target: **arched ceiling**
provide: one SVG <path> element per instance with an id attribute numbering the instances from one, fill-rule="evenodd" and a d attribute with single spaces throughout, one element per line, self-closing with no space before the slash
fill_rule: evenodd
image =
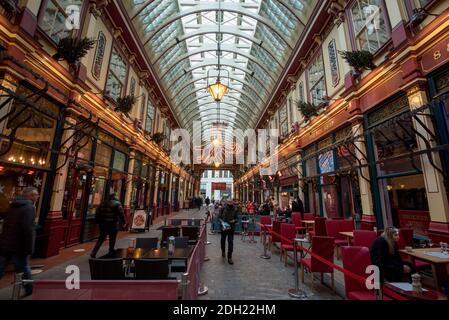
<path id="1" fill-rule="evenodd" d="M 194 121 L 200 121 L 204 127 L 203 133 L 215 132 L 213 123 L 226 123 L 227 127 L 244 130 L 254 128 L 260 115 L 264 109 L 304 29 L 317 2 L 312 0 L 220 0 L 175 0 L 132 0 L 123 2 L 159 80 L 170 99 L 172 110 L 177 113 L 182 127 L 192 131 Z M 230 90 L 219 107 L 208 94 L 206 88 L 208 83 L 214 83 L 218 74 L 218 41 L 221 47 L 221 63 L 220 74 L 223 82 L 229 84 Z M 202 141 L 210 141 L 210 137 L 203 136 Z"/>

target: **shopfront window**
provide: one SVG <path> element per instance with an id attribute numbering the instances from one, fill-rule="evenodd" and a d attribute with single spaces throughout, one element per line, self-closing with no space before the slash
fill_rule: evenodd
<path id="1" fill-rule="evenodd" d="M 5 136 L 12 134 L 15 140 L 11 145 L 9 138 L 2 138 L 0 144 L 0 152 L 4 154 L 0 158 L 2 162 L 0 165 L 0 211 L 6 210 L 9 206 L 9 202 L 19 195 L 25 187 L 36 187 L 40 194 L 36 207 L 38 212 L 40 212 L 44 188 L 47 177 L 47 171 L 50 167 L 50 162 L 51 150 L 56 130 L 57 121 L 55 120 L 59 114 L 59 107 L 48 99 L 41 97 L 36 103 L 38 110 L 32 110 L 30 106 L 15 100 L 9 105 L 3 106 L 7 111 L 12 113 L 9 117 L 0 123 L 0 132 Z M 17 90 L 18 94 L 24 97 L 31 95 L 33 91 L 21 85 Z M 49 117 L 38 111 L 46 112 L 55 116 Z M 36 214 L 36 221 L 40 215 Z"/>
<path id="2" fill-rule="evenodd" d="M 127 68 L 126 64 L 124 60 L 116 50 L 117 49 L 113 48 L 110 63 L 108 76 L 106 84 L 106 94 L 115 101 L 117 101 L 117 98 L 121 97 L 126 77 Z"/>
<path id="3" fill-rule="evenodd" d="M 428 207 L 425 184 L 422 169 L 421 160 L 419 155 L 413 155 L 417 150 L 416 134 L 411 130 L 413 126 L 412 120 L 408 117 L 399 117 L 409 109 L 407 97 L 400 97 L 372 114 L 368 115 L 368 120 L 383 118 L 378 115 L 385 115 L 382 122 L 378 122 L 371 128 L 374 151 L 377 162 L 377 171 L 379 192 L 381 196 L 381 201 L 382 211 L 384 215 L 385 224 L 399 226 L 398 210 L 410 210 L 427 211 Z"/>
<path id="4" fill-rule="evenodd" d="M 389 30 L 388 30 L 386 22 L 386 12 L 384 8 L 384 0 L 356 0 L 353 5 L 350 11 L 351 13 L 354 35 L 358 50 L 365 50 L 375 54 L 390 38 Z"/>
<path id="5" fill-rule="evenodd" d="M 66 23 L 68 20 L 69 15 L 76 17 L 80 17 L 82 2 L 84 1 L 80 0 L 47 0 L 42 2 L 47 5 L 43 14 L 43 17 L 41 21 L 40 26 L 45 33 L 54 41 L 58 44 L 60 39 L 70 36 L 72 31 L 66 27 Z"/>
<path id="6" fill-rule="evenodd" d="M 399 226 L 399 220 L 398 211 L 402 210 L 429 211 L 426 189 L 424 178 L 422 174 L 418 174 L 416 175 L 404 176 L 382 179 L 379 180 L 379 186 L 381 194 L 385 200 L 385 210 L 387 213 L 387 221 L 391 224 L 389 225 Z"/>

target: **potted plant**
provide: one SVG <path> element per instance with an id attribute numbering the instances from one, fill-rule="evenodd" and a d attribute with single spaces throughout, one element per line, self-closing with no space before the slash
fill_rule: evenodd
<path id="1" fill-rule="evenodd" d="M 311 117 L 319 115 L 318 114 L 318 108 L 315 104 L 308 102 L 304 102 L 302 101 L 297 103 L 299 104 L 297 105 L 298 109 L 304 117 L 304 118 L 306 122 L 310 120 Z"/>
<path id="2" fill-rule="evenodd" d="M 356 78 L 360 77 L 360 76 L 364 70 L 374 70 L 377 66 L 373 63 L 374 57 L 371 52 L 364 50 L 359 51 L 338 51 L 342 57 L 353 69 L 353 76 Z"/>
<path id="3" fill-rule="evenodd" d="M 0 0 L 0 5 L 5 11 L 9 16 L 9 18 L 13 18 L 18 12 L 19 14 L 19 9 L 17 5 L 17 1 L 13 0 Z"/>
<path id="4" fill-rule="evenodd" d="M 115 111 L 119 111 L 127 115 L 132 110 L 132 106 L 135 104 L 136 100 L 136 98 L 132 95 L 128 95 L 126 96 L 117 98 L 117 105 L 115 109 Z"/>
<path id="5" fill-rule="evenodd" d="M 66 60 L 69 66 L 71 72 L 76 72 L 78 69 L 80 61 L 88 52 L 94 46 L 95 40 L 87 38 L 83 38 L 79 39 L 75 37 L 69 36 L 61 39 L 60 40 L 57 47 L 57 52 L 52 56 L 58 60 Z"/>
<path id="6" fill-rule="evenodd" d="M 153 133 L 152 139 L 156 144 L 160 144 L 165 138 L 165 135 L 163 133 L 159 132 L 154 134 Z"/>

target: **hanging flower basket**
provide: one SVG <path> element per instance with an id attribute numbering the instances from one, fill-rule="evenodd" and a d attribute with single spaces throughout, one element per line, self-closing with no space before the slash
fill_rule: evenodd
<path id="1" fill-rule="evenodd" d="M 57 48 L 57 53 L 53 57 L 58 60 L 66 60 L 70 64 L 76 64 L 87 54 L 90 49 L 92 49 L 95 43 L 95 40 L 87 38 L 80 39 L 69 36 L 65 38 L 60 39 Z"/>
<path id="2" fill-rule="evenodd" d="M 117 98 L 117 105 L 115 109 L 115 111 L 119 111 L 127 115 L 130 111 L 131 113 L 132 108 L 136 101 L 136 98 L 132 95 L 127 95 L 129 96 L 121 97 Z"/>
<path id="3" fill-rule="evenodd" d="M 318 115 L 318 111 L 319 107 L 314 104 L 309 102 L 304 102 L 300 101 L 302 102 L 298 102 L 297 107 L 298 109 L 304 117 L 304 118 L 306 122 L 310 120 L 313 116 L 317 116 Z"/>
<path id="4" fill-rule="evenodd" d="M 165 138 L 165 135 L 163 133 L 159 132 L 154 134 L 153 133 L 152 139 L 156 144 L 160 144 Z"/>
<path id="5" fill-rule="evenodd" d="M 342 57 L 353 69 L 353 76 L 356 78 L 360 77 L 360 76 L 364 70 L 373 70 L 377 67 L 374 63 L 374 56 L 371 52 L 364 50 L 359 51 L 339 51 L 339 53 Z"/>

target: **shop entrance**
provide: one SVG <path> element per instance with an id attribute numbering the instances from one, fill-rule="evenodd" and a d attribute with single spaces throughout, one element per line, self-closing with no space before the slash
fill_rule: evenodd
<path id="1" fill-rule="evenodd" d="M 80 243 L 81 239 L 82 222 L 85 214 L 89 191 L 89 186 L 91 185 L 92 177 L 91 170 L 71 168 L 68 174 L 63 204 L 63 218 L 65 221 L 65 232 L 62 247 L 68 247 Z"/>

